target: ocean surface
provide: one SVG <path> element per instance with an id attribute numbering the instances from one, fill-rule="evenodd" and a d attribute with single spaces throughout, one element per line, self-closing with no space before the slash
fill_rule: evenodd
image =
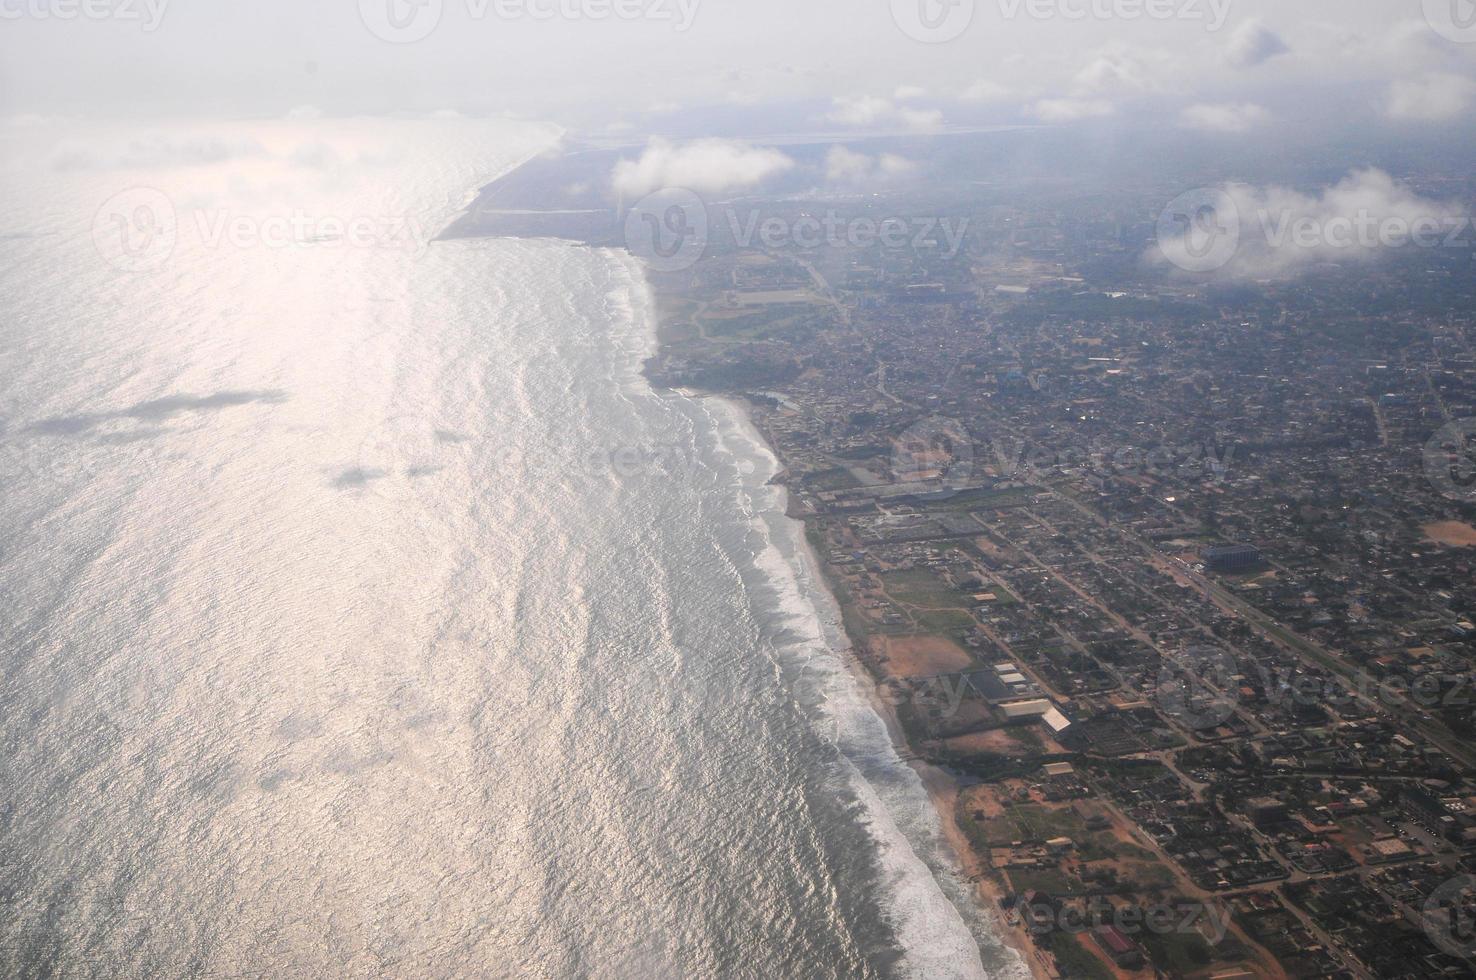
<path id="1" fill-rule="evenodd" d="M 650 388 L 640 371 L 654 344 L 652 302 L 636 259 L 549 241 L 432 241 L 483 184 L 558 141 L 552 127 L 455 119 L 323 120 L 303 111 L 288 120 L 121 129 L 39 118 L 0 123 L 0 642 L 0 973 L 9 976 L 976 977 L 1020 974 L 957 878 L 928 798 L 848 670 L 836 612 L 772 477 L 777 465 L 734 405 Z"/>

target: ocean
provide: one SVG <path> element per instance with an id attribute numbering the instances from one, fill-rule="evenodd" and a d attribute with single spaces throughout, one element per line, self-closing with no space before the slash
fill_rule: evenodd
<path id="1" fill-rule="evenodd" d="M 736 405 L 650 387 L 640 369 L 654 347 L 654 306 L 637 259 L 552 241 L 434 240 L 485 183 L 558 142 L 551 126 L 454 118 L 329 120 L 304 112 L 284 120 L 121 127 L 32 118 L 0 124 L 0 487 L 0 973 L 19 976 L 976 977 L 1022 974 L 958 879 L 926 793 L 852 675 L 836 609 L 772 478 L 778 466 Z"/>

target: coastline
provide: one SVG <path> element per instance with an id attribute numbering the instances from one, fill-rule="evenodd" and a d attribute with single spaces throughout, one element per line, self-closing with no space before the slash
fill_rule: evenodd
<path id="1" fill-rule="evenodd" d="M 931 823 L 927 835 L 944 855 L 942 862 L 932 863 L 916 853 L 916 841 L 903 830 L 909 853 L 939 892 L 938 898 L 950 904 L 972 939 L 977 963 L 986 976 L 1027 976 L 1042 980 L 1055 980 L 1056 975 L 1042 965 L 1022 927 L 1008 923 L 1000 905 L 1006 891 L 1002 877 L 988 869 L 988 859 L 971 845 L 957 820 L 956 805 L 963 787 L 957 775 L 924 760 L 916 747 L 908 742 L 895 706 L 881 696 L 878 679 L 864 657 L 864 638 L 856 637 L 846 623 L 846 603 L 809 535 L 810 523 L 793 505 L 793 497 L 783 480 L 787 466 L 751 400 L 736 392 L 701 388 L 675 387 L 656 378 L 652 368 L 675 341 L 665 296 L 647 263 L 621 244 L 593 239 L 568 228 L 478 227 L 475 220 L 492 192 L 502 190 L 512 176 L 526 172 L 536 154 L 479 191 L 462 217 L 445 228 L 438 238 L 483 237 L 532 237 L 607 252 L 631 269 L 638 288 L 644 291 L 650 315 L 636 372 L 654 392 L 720 402 L 773 464 L 774 472 L 767 485 L 777 490 L 779 505 L 774 516 L 790 525 L 794 553 L 781 555 L 799 588 L 815 590 L 837 613 L 834 624 L 838 640 L 827 644 L 856 694 L 884 728 L 890 762 L 917 780 L 918 805 L 926 810 Z M 857 769 L 855 776 L 865 784 L 866 776 Z M 879 799 L 872 802 L 885 810 L 887 804 Z"/>
<path id="2" fill-rule="evenodd" d="M 841 618 L 838 625 L 845 638 L 845 649 L 836 651 L 847 673 L 865 697 L 870 709 L 880 718 L 901 761 L 917 774 L 934 810 L 940 837 L 946 844 L 957 876 L 966 883 L 976 910 L 1003 947 L 1013 953 L 1018 965 L 1036 980 L 1057 980 L 1058 976 L 1042 963 L 1020 922 L 1010 923 L 1001 910 L 1007 892 L 1002 878 L 989 867 L 988 860 L 971 845 L 957 819 L 957 803 L 964 786 L 957 775 L 924 759 L 916 747 L 908 742 L 895 705 L 879 694 L 877 679 L 861 653 L 862 644 Z M 785 471 L 784 462 L 749 399 L 725 393 L 700 391 L 700 396 L 720 400 L 741 415 L 780 469 L 775 479 L 786 503 L 785 518 L 796 525 L 803 555 L 821 574 L 812 577 L 816 588 L 822 589 L 839 610 L 846 607 L 808 533 L 808 523 L 790 504 L 792 497 L 780 480 Z M 658 345 L 665 341 L 658 329 Z"/>
<path id="3" fill-rule="evenodd" d="M 938 838 L 946 849 L 949 867 L 942 869 L 967 885 L 964 889 L 972 909 L 999 945 L 993 949 L 1008 952 L 1021 975 L 1038 980 L 1058 980 L 1058 975 L 1044 965 L 1020 923 L 1010 924 L 1001 910 L 1006 891 L 1004 880 L 988 866 L 988 858 L 973 848 L 958 821 L 956 808 L 963 786 L 958 776 L 926 760 L 907 739 L 895 705 L 880 695 L 878 680 L 862 653 L 864 641 L 853 634 L 844 615 L 836 616 L 836 627 L 844 641 L 834 652 L 851 683 L 883 725 L 898 764 L 910 769 L 920 782 L 935 819 Z M 731 392 L 669 387 L 653 377 L 651 367 L 674 339 L 662 303 L 662 295 L 646 264 L 623 250 L 614 250 L 636 260 L 650 298 L 653 327 L 648 356 L 641 373 L 653 390 L 716 401 L 728 409 L 774 462 L 775 473 L 768 483 L 779 492 L 783 520 L 791 524 L 797 545 L 791 569 L 797 581 L 808 583 L 842 614 L 847 607 L 812 539 L 805 516 L 793 506 L 793 497 L 783 479 L 788 467 L 751 399 Z M 979 943 L 981 959 L 986 948 Z M 808 562 L 815 574 L 802 566 Z"/>

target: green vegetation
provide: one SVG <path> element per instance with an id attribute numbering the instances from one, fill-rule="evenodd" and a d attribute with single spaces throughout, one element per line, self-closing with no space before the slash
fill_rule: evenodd
<path id="1" fill-rule="evenodd" d="M 805 475 L 804 482 L 810 488 L 816 491 L 829 491 L 855 488 L 861 485 L 854 475 L 847 469 L 843 467 L 835 467 L 830 469 L 813 472 Z"/>
<path id="2" fill-rule="evenodd" d="M 1084 948 L 1079 938 L 1066 932 L 1054 931 L 1042 937 L 1041 944 L 1054 955 L 1061 976 L 1073 980 L 1112 980 L 1112 974 L 1097 958 Z"/>
<path id="3" fill-rule="evenodd" d="M 1142 934 L 1136 937 L 1147 951 L 1156 966 L 1172 974 L 1182 975 L 1197 971 L 1220 959 L 1226 959 L 1226 953 L 1231 951 L 1240 952 L 1238 944 L 1224 944 L 1217 950 L 1198 932 L 1177 932 L 1159 933 L 1145 929 Z"/>
<path id="4" fill-rule="evenodd" d="M 1010 869 L 1007 873 L 1014 891 L 1019 894 L 1031 890 L 1054 896 L 1064 896 L 1077 895 L 1083 891 L 1083 884 L 1055 869 L 1038 869 L 1030 870 Z"/>

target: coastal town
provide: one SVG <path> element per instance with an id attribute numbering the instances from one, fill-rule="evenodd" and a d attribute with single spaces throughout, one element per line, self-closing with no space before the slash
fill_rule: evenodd
<path id="1" fill-rule="evenodd" d="M 651 274 L 661 310 L 662 349 L 647 371 L 657 385 L 743 397 L 784 468 L 781 478 L 830 582 L 875 700 L 893 714 L 919 766 L 946 774 L 963 867 L 1038 977 L 1371 978 L 1476 976 L 1476 586 L 1476 473 L 1467 439 L 1476 426 L 1476 289 L 1471 248 L 1420 251 L 1377 262 L 1322 263 L 1295 276 L 1236 282 L 1165 274 L 1148 263 L 1158 209 L 1176 190 L 1167 183 L 1121 200 L 857 197 L 836 204 L 788 199 L 744 203 L 776 233 L 740 241 L 714 233 L 698 260 Z M 835 222 L 843 221 L 969 229 L 964 239 L 778 234 Z M 744 226 L 709 208 L 713 228 Z"/>

